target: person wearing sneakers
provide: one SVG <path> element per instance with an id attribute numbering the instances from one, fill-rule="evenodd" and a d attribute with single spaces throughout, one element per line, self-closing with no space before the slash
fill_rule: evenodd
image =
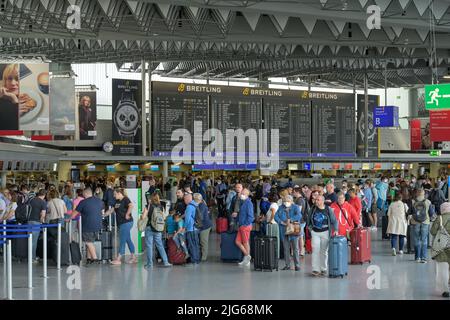
<path id="1" fill-rule="evenodd" d="M 185 232 L 188 249 L 191 259 L 192 265 L 197 265 L 201 262 L 200 243 L 200 232 L 196 225 L 196 216 L 197 212 L 198 204 L 195 200 L 197 200 L 202 196 L 197 193 L 193 195 L 192 193 L 184 193 L 184 201 L 186 205 L 185 218 Z"/>
<path id="2" fill-rule="evenodd" d="M 448 298 L 450 297 L 449 288 L 449 276 L 450 254 L 450 249 L 448 247 L 438 253 L 433 259 L 436 263 L 436 286 L 439 291 L 442 292 L 442 297 Z M 444 202 L 440 207 L 440 214 L 437 218 L 433 223 L 430 232 L 433 237 L 437 237 L 439 231 L 441 227 L 447 231 L 447 233 L 450 233 L 450 202 Z"/>
<path id="3" fill-rule="evenodd" d="M 299 239 L 301 232 L 297 235 L 291 234 L 286 234 L 286 231 L 288 223 L 292 224 L 297 223 L 300 227 L 302 216 L 301 210 L 299 206 L 293 203 L 293 197 L 290 195 L 286 195 L 283 200 L 283 203 L 276 212 L 275 219 L 277 223 L 280 227 L 280 233 L 283 240 L 284 254 L 286 266 L 282 270 L 291 270 L 290 263 L 291 258 L 290 249 L 292 245 L 293 250 L 293 254 L 295 267 L 295 271 L 300 271 L 299 243 Z"/>
<path id="4" fill-rule="evenodd" d="M 86 243 L 87 260 L 87 264 L 98 263 L 99 261 L 96 254 L 96 250 L 94 244 L 98 237 L 98 235 L 102 228 L 102 217 L 104 209 L 104 205 L 103 201 L 93 196 L 92 189 L 86 188 L 83 193 L 84 200 L 83 200 L 77 205 L 76 209 L 71 212 L 71 220 L 81 214 L 82 232 L 82 240 Z"/>
<path id="5" fill-rule="evenodd" d="M 125 254 L 125 246 L 128 245 L 129 250 L 131 253 L 131 258 L 127 263 L 133 264 L 137 262 L 135 255 L 135 247 L 132 241 L 130 232 L 133 226 L 133 221 L 132 214 L 133 205 L 130 199 L 126 195 L 124 189 L 120 188 L 116 188 L 114 191 L 114 196 L 116 200 L 116 203 L 112 209 L 107 212 L 109 216 L 114 210 L 116 214 L 116 222 L 119 229 L 119 240 L 120 238 L 119 252 L 117 258 L 110 263 L 113 265 L 120 265 L 122 258 Z"/>
<path id="6" fill-rule="evenodd" d="M 409 209 L 407 204 L 402 201 L 402 197 L 401 193 L 396 193 L 394 200 L 389 207 L 388 212 L 388 225 L 386 233 L 390 235 L 391 241 L 392 255 L 395 256 L 396 252 L 397 238 L 399 238 L 399 254 L 403 254 L 404 241 L 407 233 L 407 222 L 406 217 Z"/>
<path id="7" fill-rule="evenodd" d="M 151 269 L 153 266 L 153 243 L 155 243 L 162 260 L 165 267 L 169 267 L 173 266 L 168 262 L 168 257 L 163 245 L 162 236 L 162 230 L 164 230 L 164 225 L 158 224 L 158 221 L 164 221 L 165 213 L 165 208 L 162 204 L 158 193 L 153 193 L 150 197 L 150 202 L 148 206 L 144 210 L 142 214 L 141 219 L 149 218 L 147 224 L 145 231 L 146 251 L 147 262 L 144 267 L 147 269 Z M 168 226 L 167 231 L 170 235 L 176 232 L 175 226 L 176 224 L 173 220 L 166 217 L 166 220 L 172 220 L 169 227 Z M 182 213 L 175 213 L 180 215 Z"/>
<path id="8" fill-rule="evenodd" d="M 414 242 L 415 261 L 419 263 L 427 263 L 428 239 L 429 234 L 430 218 L 434 215 L 435 211 L 433 206 L 429 200 L 425 198 L 425 191 L 421 189 L 417 191 L 417 195 L 415 200 L 412 200 L 412 204 L 414 209 L 412 214 L 408 216 L 409 223 L 414 226 L 413 232 L 414 232 Z"/>
<path id="9" fill-rule="evenodd" d="M 236 244 L 243 253 L 244 257 L 243 261 L 238 264 L 244 266 L 250 266 L 251 259 L 250 252 L 250 247 L 249 243 L 252 226 L 254 219 L 254 209 L 253 204 L 250 198 L 249 199 L 250 191 L 244 188 L 240 194 L 240 198 L 241 202 L 239 213 L 235 212 L 232 213 L 232 218 L 238 217 L 239 225 L 238 233 L 236 239 Z"/>
<path id="10" fill-rule="evenodd" d="M 308 227 L 311 232 L 312 256 L 312 276 L 327 276 L 328 272 L 328 255 L 329 241 L 332 235 L 338 235 L 338 222 L 332 209 L 325 204 L 325 198 L 323 195 L 319 195 L 315 201 L 315 206 L 311 207 L 311 212 L 308 217 Z"/>

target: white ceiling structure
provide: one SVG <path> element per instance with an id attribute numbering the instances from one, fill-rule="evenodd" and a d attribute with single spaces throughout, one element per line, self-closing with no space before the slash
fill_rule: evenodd
<path id="1" fill-rule="evenodd" d="M 395 87 L 431 83 L 431 65 L 437 66 L 440 76 L 447 75 L 450 62 L 450 0 L 269 0 L 265 1 L 165 0 L 158 1 L 136 0 L 0 0 L 0 56 L 17 55 L 41 55 L 56 63 L 115 62 L 119 67 L 132 62 L 132 71 L 139 71 L 142 59 L 151 62 L 149 67 L 164 76 L 211 78 L 252 78 L 285 77 L 294 82 L 341 87 L 361 87 L 365 72 L 369 77 L 369 87 L 384 87 L 386 75 L 388 86 Z M 81 7 L 81 30 L 66 29 L 67 9 L 71 4 Z M 367 7 L 376 4 L 381 10 L 381 29 L 369 30 L 366 25 Z M 432 34 L 435 34 L 436 52 L 432 52 Z M 431 21 L 435 32 L 431 33 Z"/>

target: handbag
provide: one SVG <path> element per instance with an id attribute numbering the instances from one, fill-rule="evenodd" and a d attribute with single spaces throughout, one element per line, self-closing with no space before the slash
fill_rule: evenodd
<path id="1" fill-rule="evenodd" d="M 144 218 L 142 214 L 140 218 L 138 221 L 138 231 L 140 232 L 144 232 L 147 226 L 148 222 L 148 215 Z"/>
<path id="2" fill-rule="evenodd" d="M 299 236 L 301 232 L 299 222 L 295 222 L 291 223 L 290 218 L 289 211 L 287 211 L 287 222 L 285 235 L 292 236 Z"/>
<path id="3" fill-rule="evenodd" d="M 440 220 L 440 225 L 437 233 L 434 239 L 433 238 L 433 242 L 431 250 L 431 255 L 432 259 L 434 259 L 440 254 L 445 251 L 445 250 L 450 249 L 450 235 L 446 229 L 444 227 L 442 221 L 442 216 L 439 216 Z"/>

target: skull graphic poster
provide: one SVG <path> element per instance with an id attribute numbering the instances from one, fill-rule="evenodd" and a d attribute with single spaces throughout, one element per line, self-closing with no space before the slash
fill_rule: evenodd
<path id="1" fill-rule="evenodd" d="M 142 82 L 137 80 L 112 79 L 112 90 L 113 94 L 112 99 L 112 120 L 113 155 L 142 155 L 142 138 L 141 134 L 142 118 Z"/>

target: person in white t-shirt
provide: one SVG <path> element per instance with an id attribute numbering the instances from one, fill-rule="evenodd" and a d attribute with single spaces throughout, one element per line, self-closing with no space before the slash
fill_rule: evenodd
<path id="1" fill-rule="evenodd" d="M 278 196 L 276 193 L 272 193 L 268 195 L 268 200 L 271 204 L 270 208 L 266 214 L 266 224 L 267 222 L 266 234 L 267 236 L 276 237 L 277 239 L 277 259 L 279 259 L 280 255 L 279 256 L 280 250 L 280 244 L 279 227 L 275 220 L 274 221 L 275 214 L 278 210 L 279 207 L 278 202 Z"/>
<path id="2" fill-rule="evenodd" d="M 7 205 L 5 201 L 0 199 L 0 221 L 7 220 L 13 220 L 15 217 L 15 211 L 17 208 L 17 193 L 12 191 L 10 193 L 9 191 L 4 193 L 5 199 L 9 200 Z M 1 205 L 2 200 L 5 205 L 3 208 L 2 203 Z"/>

